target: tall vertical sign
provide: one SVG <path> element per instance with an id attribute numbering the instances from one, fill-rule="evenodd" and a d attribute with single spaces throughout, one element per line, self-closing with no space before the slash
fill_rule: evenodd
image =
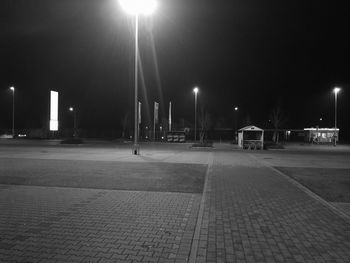
<path id="1" fill-rule="evenodd" d="M 138 102 L 138 123 L 140 126 L 141 122 L 141 102 Z"/>
<path id="2" fill-rule="evenodd" d="M 50 91 L 50 131 L 58 131 L 58 92 L 54 91 Z"/>
<path id="3" fill-rule="evenodd" d="M 171 132 L 171 125 L 172 121 L 171 116 L 171 100 L 169 103 L 169 132 Z"/>
<path id="4" fill-rule="evenodd" d="M 138 102 L 138 137 L 140 137 L 140 131 L 141 117 L 141 102 Z"/>
<path id="5" fill-rule="evenodd" d="M 158 122 L 158 115 L 159 103 L 155 102 L 154 103 L 154 122 L 153 133 L 153 137 L 154 141 L 156 137 L 155 134 L 156 134 L 155 132 L 156 128 L 155 130 L 156 125 Z"/>

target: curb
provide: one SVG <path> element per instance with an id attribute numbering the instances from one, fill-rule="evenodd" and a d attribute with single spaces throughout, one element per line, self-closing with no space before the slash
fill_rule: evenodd
<path id="1" fill-rule="evenodd" d="M 196 261 L 197 254 L 200 236 L 200 233 L 203 216 L 207 190 L 208 186 L 208 181 L 209 175 L 212 169 L 213 163 L 213 155 L 212 152 L 209 156 L 208 165 L 205 177 L 205 181 L 203 190 L 203 194 L 201 200 L 200 206 L 197 219 L 195 230 L 192 241 L 191 249 L 189 258 L 188 262 L 191 263 L 195 263 Z"/>

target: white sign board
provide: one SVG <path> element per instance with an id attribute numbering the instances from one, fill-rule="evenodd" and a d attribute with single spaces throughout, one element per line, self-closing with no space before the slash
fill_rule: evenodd
<path id="1" fill-rule="evenodd" d="M 58 92 L 54 91 L 50 91 L 50 131 L 58 131 Z"/>

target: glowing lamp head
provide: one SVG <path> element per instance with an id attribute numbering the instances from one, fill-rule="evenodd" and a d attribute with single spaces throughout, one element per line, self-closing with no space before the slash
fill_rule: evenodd
<path id="1" fill-rule="evenodd" d="M 234 110 L 237 111 L 238 111 L 238 107 L 235 107 Z"/>
<path id="2" fill-rule="evenodd" d="M 335 87 L 333 90 L 336 95 L 341 89 L 339 88 L 341 87 Z"/>
<path id="3" fill-rule="evenodd" d="M 138 14 L 148 15 L 152 14 L 155 10 L 157 6 L 157 4 L 156 0 L 119 0 L 119 2 L 123 9 L 128 13 L 134 15 L 140 15 Z"/>
<path id="4" fill-rule="evenodd" d="M 194 93 L 197 94 L 199 90 L 198 87 L 195 87 L 193 90 Z"/>
<path id="5" fill-rule="evenodd" d="M 16 89 L 12 86 L 11 85 L 10 90 L 14 92 L 15 90 Z"/>
<path id="6" fill-rule="evenodd" d="M 69 107 L 69 111 L 72 111 L 70 112 L 74 111 L 74 108 L 73 107 Z"/>

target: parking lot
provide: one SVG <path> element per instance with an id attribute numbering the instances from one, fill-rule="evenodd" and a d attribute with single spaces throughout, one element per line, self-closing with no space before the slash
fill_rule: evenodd
<path id="1" fill-rule="evenodd" d="M 200 149 L 191 147 L 190 143 L 180 144 L 141 144 L 141 156 L 132 156 L 130 143 L 89 141 L 83 145 L 60 145 L 58 141 L 0 141 L 0 148 L 0 228 L 2 234 L 0 238 L 0 261 L 9 262 L 210 262 L 331 262 L 347 262 L 350 257 L 349 219 L 341 212 L 318 196 L 311 195 L 296 183 L 292 183 L 283 172 L 274 170 L 281 167 L 285 169 L 308 168 L 342 169 L 345 173 L 350 170 L 348 148 L 308 148 L 296 145 L 284 150 L 266 151 L 241 151 L 231 144 L 214 144 L 213 148 Z"/>

